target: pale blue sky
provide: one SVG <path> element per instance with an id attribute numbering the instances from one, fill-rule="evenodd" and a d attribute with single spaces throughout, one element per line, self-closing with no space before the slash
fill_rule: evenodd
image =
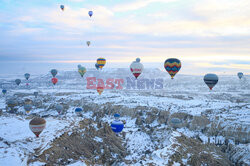
<path id="1" fill-rule="evenodd" d="M 249 0 L 220 0 L 222 1 L 211 0 L 102 0 L 0 0 L 0 34 L 1 38 L 0 43 L 0 73 L 7 72 L 22 72 L 21 68 L 30 71 L 35 71 L 34 66 L 41 66 L 44 71 L 49 70 L 54 63 L 59 70 L 74 69 L 78 62 L 87 67 L 94 67 L 95 61 L 98 57 L 105 57 L 107 60 L 106 68 L 121 67 L 128 67 L 136 57 L 140 57 L 145 67 L 155 67 L 163 70 L 163 62 L 168 58 L 172 57 L 179 58 L 183 66 L 180 73 L 185 74 L 202 74 L 217 70 L 217 74 L 224 73 L 233 74 L 239 71 L 250 74 L 250 4 Z M 94 14 L 91 20 L 88 16 L 88 10 L 93 10 Z M 91 40 L 91 47 L 86 47 L 86 41 Z M 65 11 L 60 10 L 60 4 L 65 5 Z M 7 69 L 9 65 L 14 66 L 12 70 Z"/>

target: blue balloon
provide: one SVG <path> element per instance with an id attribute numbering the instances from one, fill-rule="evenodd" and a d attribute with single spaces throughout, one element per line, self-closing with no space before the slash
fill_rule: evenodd
<path id="1" fill-rule="evenodd" d="M 114 114 L 115 119 L 116 118 L 119 118 L 120 116 L 120 114 Z"/>
<path id="2" fill-rule="evenodd" d="M 99 66 L 96 62 L 95 66 L 98 71 L 99 67 Z"/>
<path id="3" fill-rule="evenodd" d="M 243 77 L 243 73 L 241 72 L 240 72 L 237 74 L 240 79 Z"/>
<path id="4" fill-rule="evenodd" d="M 5 90 L 4 88 L 2 91 L 3 94 L 6 94 L 7 92 L 6 88 Z"/>
<path id="5" fill-rule="evenodd" d="M 88 13 L 90 17 L 93 15 L 93 11 L 89 11 Z"/>
<path id="6" fill-rule="evenodd" d="M 63 11 L 64 9 L 64 5 L 60 5 L 60 7 Z"/>
<path id="7" fill-rule="evenodd" d="M 53 69 L 50 71 L 53 77 L 55 77 L 57 75 L 58 71 L 55 69 Z"/>
<path id="8" fill-rule="evenodd" d="M 75 111 L 77 113 L 82 112 L 84 110 L 81 108 L 76 108 Z"/>
<path id="9" fill-rule="evenodd" d="M 140 62 L 140 58 L 136 58 L 136 62 Z"/>
<path id="10" fill-rule="evenodd" d="M 25 73 L 24 76 L 26 79 L 27 80 L 30 78 L 30 74 L 29 73 Z"/>
<path id="11" fill-rule="evenodd" d="M 123 130 L 124 126 L 123 122 L 119 120 L 116 120 L 111 123 L 111 129 L 114 131 L 112 132 L 119 133 Z"/>

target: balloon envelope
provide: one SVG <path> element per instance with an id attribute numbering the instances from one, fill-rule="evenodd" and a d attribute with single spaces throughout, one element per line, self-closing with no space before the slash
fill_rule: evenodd
<path id="1" fill-rule="evenodd" d="M 204 77 L 204 81 L 210 89 L 211 91 L 213 87 L 217 84 L 218 80 L 218 76 L 215 74 L 208 73 L 210 74 L 206 74 Z"/>
<path id="2" fill-rule="evenodd" d="M 89 46 L 91 43 L 92 42 L 88 41 L 85 43 Z"/>
<path id="3" fill-rule="evenodd" d="M 29 103 L 31 105 L 32 104 L 32 100 L 30 99 L 26 99 L 25 98 L 24 103 L 28 105 Z"/>
<path id="4" fill-rule="evenodd" d="M 131 63 L 133 64 L 130 65 L 130 69 L 132 73 L 135 77 L 137 79 L 142 72 L 144 68 L 142 64 L 139 62 L 135 62 L 137 61 Z"/>
<path id="5" fill-rule="evenodd" d="M 32 108 L 32 105 L 28 104 L 26 105 L 24 105 L 24 110 L 25 108 L 26 113 L 29 113 Z"/>
<path id="6" fill-rule="evenodd" d="M 76 108 L 75 111 L 76 114 L 79 115 L 82 113 L 83 109 L 81 108 Z"/>
<path id="7" fill-rule="evenodd" d="M 26 79 L 27 80 L 30 78 L 30 74 L 29 73 L 25 73 L 24 76 Z"/>
<path id="8" fill-rule="evenodd" d="M 29 124 L 29 127 L 32 132 L 33 132 L 38 138 L 40 134 L 44 129 L 46 125 L 46 121 L 42 118 L 35 118 L 31 120 Z"/>
<path id="9" fill-rule="evenodd" d="M 179 125 L 183 122 L 178 118 L 172 118 L 171 121 L 171 126 L 175 128 L 177 128 L 181 126 Z"/>
<path id="10" fill-rule="evenodd" d="M 83 109 L 78 107 L 78 108 L 75 109 L 75 112 L 82 112 L 83 110 Z"/>
<path id="11" fill-rule="evenodd" d="M 62 112 L 63 108 L 64 107 L 60 104 L 57 104 L 55 108 L 56 108 L 56 111 L 60 114 Z"/>
<path id="12" fill-rule="evenodd" d="M 86 68 L 82 66 L 79 68 L 78 67 L 78 71 L 81 76 L 82 78 L 83 76 L 86 72 Z"/>
<path id="13" fill-rule="evenodd" d="M 120 116 L 120 114 L 116 114 L 118 113 L 114 114 L 114 118 L 117 120 L 119 120 Z"/>
<path id="14" fill-rule="evenodd" d="M 38 92 L 34 92 L 34 96 L 37 97 L 38 96 Z"/>
<path id="15" fill-rule="evenodd" d="M 106 63 L 106 59 L 104 58 L 98 58 L 97 61 L 97 63 L 100 69 L 101 68 L 102 69 Z"/>
<path id="16" fill-rule="evenodd" d="M 95 66 L 98 71 L 99 67 L 99 66 L 96 62 Z"/>
<path id="17" fill-rule="evenodd" d="M 169 58 L 171 59 L 167 59 L 164 64 L 164 67 L 166 70 L 170 75 L 172 79 L 173 79 L 176 74 L 178 73 L 181 68 L 181 61 L 175 58 Z"/>
<path id="18" fill-rule="evenodd" d="M 136 62 L 140 62 L 140 58 L 136 58 Z"/>
<path id="19" fill-rule="evenodd" d="M 56 69 L 52 69 L 51 72 L 52 76 L 55 77 L 57 75 L 58 71 Z"/>
<path id="20" fill-rule="evenodd" d="M 237 74 L 240 79 L 243 77 L 243 73 L 241 72 L 240 72 Z"/>
<path id="21" fill-rule="evenodd" d="M 93 14 L 93 11 L 89 11 L 88 13 L 91 18 Z"/>
<path id="22" fill-rule="evenodd" d="M 21 80 L 20 79 L 16 79 L 15 82 L 18 86 L 21 82 Z"/>
<path id="23" fill-rule="evenodd" d="M 114 131 L 112 132 L 119 133 L 123 130 L 124 126 L 123 122 L 119 120 L 116 120 L 111 123 L 111 129 Z"/>
<path id="24" fill-rule="evenodd" d="M 51 80 L 54 85 L 58 82 L 58 79 L 54 77 L 55 78 L 51 78 L 53 79 Z"/>
<path id="25" fill-rule="evenodd" d="M 104 87 L 97 87 L 97 91 L 99 94 L 100 96 L 104 90 Z"/>
<path id="26" fill-rule="evenodd" d="M 18 102 L 14 99 L 9 99 L 9 101 L 8 99 L 6 103 L 8 107 L 12 108 L 18 105 Z"/>
<path id="27" fill-rule="evenodd" d="M 2 91 L 3 94 L 6 94 L 7 92 L 6 88 L 5 90 L 4 88 Z"/>
<path id="28" fill-rule="evenodd" d="M 64 5 L 60 5 L 61 10 L 64 11 Z"/>
<path id="29" fill-rule="evenodd" d="M 120 114 L 116 114 L 118 113 L 114 114 L 115 119 L 116 118 L 119 118 L 120 116 Z"/>

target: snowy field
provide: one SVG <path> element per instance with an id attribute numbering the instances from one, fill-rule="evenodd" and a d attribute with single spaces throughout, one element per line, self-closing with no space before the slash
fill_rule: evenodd
<path id="1" fill-rule="evenodd" d="M 0 99 L 0 109 L 2 109 L 2 114 L 0 117 L 0 165 L 42 165 L 47 164 L 39 156 L 46 153 L 46 150 L 53 148 L 52 144 L 59 137 L 66 133 L 74 132 L 80 126 L 79 123 L 85 119 L 89 119 L 103 123 L 110 123 L 114 120 L 113 115 L 114 112 L 121 114 L 121 120 L 126 121 L 125 127 L 122 133 L 117 136 L 113 136 L 120 138 L 122 146 L 126 150 L 126 154 L 121 161 L 117 154 L 112 154 L 112 158 L 118 158 L 112 165 L 167 165 L 171 163 L 173 165 L 191 165 L 192 152 L 183 155 L 182 159 L 177 159 L 173 158 L 174 154 L 180 151 L 181 145 L 187 143 L 181 139 L 191 139 L 197 140 L 197 134 L 199 137 L 199 146 L 203 148 L 203 145 L 220 143 L 223 144 L 227 138 L 233 147 L 222 154 L 220 152 L 206 151 L 214 158 L 219 160 L 226 165 L 226 161 L 233 163 L 240 162 L 250 165 L 250 76 L 245 76 L 240 81 L 237 76 L 219 76 L 219 82 L 211 92 L 204 82 L 202 76 L 198 76 L 176 75 L 175 79 L 171 80 L 165 72 L 160 72 L 156 69 L 149 73 L 141 76 L 140 79 L 147 78 L 155 78 L 155 73 L 159 72 L 158 78 L 164 78 L 163 89 L 126 89 L 126 81 L 123 90 L 106 90 L 100 95 L 94 90 L 86 89 L 86 79 L 81 77 L 75 72 L 62 72 L 58 74 L 59 83 L 55 86 L 50 83 L 51 75 L 36 76 L 32 76 L 28 88 L 25 84 L 25 80 L 18 88 L 12 80 L 22 76 L 1 76 L 0 81 L 2 88 L 6 88 L 8 92 L 5 96 L 2 95 Z M 26 114 L 22 105 L 17 106 L 18 110 L 17 113 L 12 114 L 6 111 L 6 100 L 14 96 L 18 100 L 22 101 L 28 98 L 33 101 L 33 107 L 30 113 Z M 29 121 L 36 116 L 42 116 L 46 121 L 46 127 L 38 139 L 29 129 Z M 111 76 L 118 79 L 122 74 L 114 74 L 112 70 L 102 71 L 102 75 L 93 71 L 83 77 L 96 76 L 105 79 Z M 58 103 L 64 104 L 68 106 L 60 116 L 52 106 Z M 88 163 L 80 159 L 69 159 L 68 165 L 73 166 L 88 164 Z M 175 129 L 171 124 L 171 117 L 177 117 L 182 120 L 182 124 Z M 73 110 L 77 107 L 82 107 L 84 110 L 82 116 L 77 116 Z M 94 116 L 97 112 L 106 111 L 102 116 Z M 101 143 L 103 138 L 95 137 L 95 141 Z M 32 93 L 36 91 L 40 92 L 36 99 Z M 232 154 L 232 149 L 238 149 L 238 153 Z M 128 71 L 123 78 L 127 76 L 132 77 Z M 201 118 L 207 119 L 207 123 L 203 123 Z M 164 119 L 163 112 L 167 112 L 166 115 L 167 119 Z M 215 146 L 222 149 L 222 146 Z M 222 160 L 225 154 L 225 160 Z M 141 119 L 142 123 L 138 123 Z M 99 130 L 97 126 L 95 130 Z"/>

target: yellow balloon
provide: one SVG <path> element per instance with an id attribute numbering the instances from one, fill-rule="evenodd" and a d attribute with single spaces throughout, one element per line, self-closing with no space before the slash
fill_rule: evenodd
<path id="1" fill-rule="evenodd" d="M 101 68 L 102 69 L 106 63 L 106 59 L 104 58 L 98 58 L 97 61 L 97 63 L 100 69 Z"/>

